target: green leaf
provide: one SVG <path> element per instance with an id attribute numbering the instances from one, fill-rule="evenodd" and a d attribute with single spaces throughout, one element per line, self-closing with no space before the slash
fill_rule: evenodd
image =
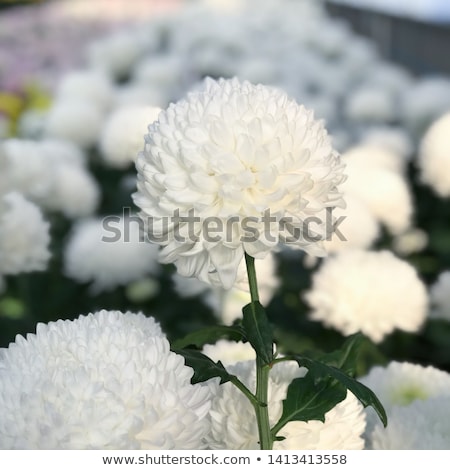
<path id="1" fill-rule="evenodd" d="M 185 359 L 185 364 L 194 369 L 194 374 L 191 380 L 192 384 L 203 382 L 215 377 L 220 377 L 221 381 L 219 382 L 222 384 L 232 380 L 233 376 L 228 373 L 220 361 L 216 363 L 210 359 L 210 358 L 199 351 L 192 349 L 184 349 L 178 350 L 172 349 L 177 354 L 182 355 Z"/>
<path id="2" fill-rule="evenodd" d="M 305 377 L 294 379 L 289 386 L 286 398 L 283 402 L 283 410 L 281 418 L 272 430 L 273 438 L 289 421 L 303 421 L 316 420 L 325 421 L 325 414 L 340 402 L 345 399 L 347 391 L 343 385 L 333 379 L 327 378 L 321 378 L 317 379 L 312 373 L 308 372 Z"/>
<path id="3" fill-rule="evenodd" d="M 343 345 L 341 349 L 335 351 L 321 356 L 317 359 L 321 362 L 339 369 L 345 373 L 352 376 L 355 374 L 357 366 L 358 352 L 361 348 L 363 342 L 368 341 L 362 334 L 358 333 L 349 337 Z"/>
<path id="4" fill-rule="evenodd" d="M 259 301 L 255 301 L 243 307 L 243 326 L 248 340 L 255 350 L 263 365 L 270 364 L 273 360 L 273 342 L 272 329 L 270 325 L 264 308 Z"/>
<path id="5" fill-rule="evenodd" d="M 220 339 L 225 338 L 234 341 L 246 341 L 244 330 L 239 326 L 226 326 L 220 325 L 205 328 L 191 333 L 180 339 L 173 342 L 173 348 L 178 349 L 182 349 L 189 346 L 193 346 L 200 348 L 207 344 L 214 344 Z"/>
<path id="6" fill-rule="evenodd" d="M 336 380 L 347 389 L 351 391 L 358 399 L 364 407 L 370 406 L 375 410 L 383 424 L 387 426 L 387 417 L 383 406 L 374 393 L 370 389 L 353 378 L 347 375 L 341 370 L 337 368 L 315 360 L 299 356 L 293 356 L 299 365 L 306 367 L 309 371 L 307 375 L 310 373 L 317 379 L 332 378 Z"/>

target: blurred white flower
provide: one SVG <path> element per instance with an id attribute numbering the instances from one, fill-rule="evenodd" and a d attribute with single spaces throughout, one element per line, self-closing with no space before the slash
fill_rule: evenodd
<path id="1" fill-rule="evenodd" d="M 406 406 L 416 400 L 423 400 L 440 395 L 446 394 L 450 394 L 450 374 L 431 366 L 424 366 L 407 362 L 402 362 L 392 361 L 385 367 L 377 366 L 373 367 L 367 375 L 358 380 L 367 386 L 375 393 L 382 403 L 385 409 L 389 410 L 394 406 Z"/>
<path id="2" fill-rule="evenodd" d="M 99 202 L 100 194 L 97 182 L 85 167 L 85 154 L 71 142 L 60 140 L 45 139 L 40 141 L 9 139 L 4 142 L 0 149 L 0 158 L 3 162 L 4 170 L 0 176 L 0 187 L 4 187 L 21 192 L 25 196 L 45 209 L 59 211 L 72 218 L 90 215 L 95 211 Z"/>
<path id="3" fill-rule="evenodd" d="M 67 276 L 81 283 L 92 283 L 91 290 L 95 293 L 105 290 L 109 290 L 119 285 L 124 285 L 142 278 L 149 274 L 154 274 L 158 273 L 160 266 L 157 260 L 157 247 L 144 241 L 139 225 L 135 220 L 117 216 L 110 216 L 104 219 L 92 219 L 79 221 L 74 228 L 66 245 L 64 255 L 64 271 Z"/>
<path id="4" fill-rule="evenodd" d="M 47 113 L 44 136 L 68 140 L 78 145 L 83 148 L 88 148 L 94 145 L 98 139 L 102 124 L 103 118 L 103 112 L 98 105 L 87 100 L 65 98 L 54 102 L 52 106 Z"/>
<path id="5" fill-rule="evenodd" d="M 202 352 L 214 361 L 214 362 L 221 361 L 225 366 L 234 364 L 238 362 L 256 360 L 256 354 L 250 343 L 237 342 L 225 340 L 220 340 L 213 344 L 208 344 L 204 346 Z"/>
<path id="6" fill-rule="evenodd" d="M 414 253 L 418 253 L 426 248 L 428 244 L 428 237 L 427 233 L 423 230 L 418 228 L 412 228 L 407 231 L 394 237 L 392 243 L 392 247 L 395 252 L 401 255 L 406 256 L 410 255 Z"/>
<path id="7" fill-rule="evenodd" d="M 350 395 L 325 415 L 325 422 L 315 421 L 289 423 L 277 434 L 287 439 L 274 443 L 274 450 L 310 450 L 339 449 L 343 450 L 362 449 L 364 444 L 362 436 L 365 426 L 365 418 L 362 406 Z M 253 408 L 248 399 L 232 384 L 227 383 L 220 386 L 214 398 L 210 413 L 212 425 L 211 432 L 207 440 L 208 447 L 212 449 L 258 449 L 258 430 Z M 293 379 L 304 376 L 307 370 L 291 362 L 278 363 L 271 369 L 269 381 L 269 419 L 271 427 L 276 424 L 282 413 L 282 401 L 286 398 L 287 388 Z M 256 386 L 255 367 L 255 361 L 238 362 L 228 367 L 229 371 L 238 376 L 249 389 L 254 391 Z"/>
<path id="8" fill-rule="evenodd" d="M 114 98 L 114 90 L 112 82 L 107 75 L 95 70 L 84 69 L 86 70 L 74 70 L 63 75 L 57 88 L 56 93 L 56 100 L 76 100 L 87 101 L 98 106 L 101 110 L 106 111 L 112 106 Z"/>
<path id="9" fill-rule="evenodd" d="M 149 125 L 157 119 L 161 109 L 147 106 L 128 106 L 119 108 L 109 115 L 103 126 L 100 138 L 99 145 L 102 157 L 105 162 L 112 167 L 121 168 L 125 168 L 129 166 L 136 160 L 138 152 L 142 151 L 144 147 L 144 136 L 146 133 Z"/>
<path id="10" fill-rule="evenodd" d="M 50 241 L 49 224 L 44 218 L 39 208 L 34 203 L 27 201 L 20 193 L 12 192 L 0 197 L 0 274 L 17 274 L 21 272 L 40 271 L 45 270 L 51 255 L 49 248 Z"/>
<path id="11" fill-rule="evenodd" d="M 0 178 L 0 188 L 1 192 L 12 191 L 12 190 L 20 192 L 29 199 L 40 204 L 47 196 L 51 190 L 53 173 L 52 172 L 52 167 L 45 157 L 39 146 L 38 142 L 13 138 L 5 140 L 0 143 L 0 163 L 1 167 Z"/>
<path id="12" fill-rule="evenodd" d="M 203 449 L 203 439 L 209 431 L 208 413 L 211 401 L 210 388 L 204 385 L 191 385 L 192 369 L 184 365 L 184 358 L 170 351 L 169 343 L 154 320 L 139 314 L 103 310 L 71 321 L 65 320 L 37 325 L 36 334 L 29 334 L 26 339 L 18 335 L 9 348 L 0 350 L 0 402 L 2 410 L 2 419 L 0 423 L 0 448 L 8 449 Z"/>
<path id="13" fill-rule="evenodd" d="M 55 177 L 51 192 L 46 204 L 47 208 L 60 211 L 69 218 L 77 218 L 92 215 L 95 211 L 100 201 L 100 189 L 95 179 L 85 168 L 72 165 L 60 165 L 54 168 Z"/>
<path id="14" fill-rule="evenodd" d="M 431 318 L 439 318 L 444 319 L 450 321 L 450 271 L 447 270 L 440 273 L 438 278 L 436 282 L 431 286 L 430 291 L 430 298 L 431 310 L 430 314 Z"/>
<path id="15" fill-rule="evenodd" d="M 367 249 L 371 247 L 380 234 L 380 227 L 376 218 L 364 203 L 354 196 L 348 195 L 344 195 L 346 203 L 346 209 L 339 208 L 333 209 L 333 215 L 339 223 L 336 227 L 335 231 L 329 240 L 325 241 L 325 247 L 328 253 L 332 253 L 350 249 Z"/>
<path id="16" fill-rule="evenodd" d="M 407 230 L 411 225 L 411 221 L 414 209 L 411 192 L 404 176 L 394 171 L 384 168 L 380 165 L 371 165 L 369 161 L 365 164 L 364 158 L 356 159 L 347 159 L 343 157 L 343 162 L 346 163 L 346 172 L 348 177 L 343 186 L 345 193 L 358 199 L 366 205 L 379 222 L 386 226 L 390 233 L 397 235 Z"/>
<path id="17" fill-rule="evenodd" d="M 378 168 L 395 172 L 401 173 L 405 166 L 405 160 L 401 155 L 381 146 L 369 143 L 363 143 L 351 147 L 342 154 L 343 161 L 351 167 L 356 166 L 362 169 Z"/>
<path id="18" fill-rule="evenodd" d="M 360 331 L 375 342 L 381 342 L 386 335 L 397 329 L 409 332 L 418 332 L 426 318 L 428 301 L 425 287 L 412 266 L 396 257 L 390 251 L 370 252 L 355 250 L 345 250 L 327 259 L 313 276 L 312 288 L 305 294 L 305 299 L 311 308 L 311 318 L 322 322 L 327 326 L 336 329 L 346 336 Z"/>
<path id="19" fill-rule="evenodd" d="M 418 159 L 418 164 L 422 181 L 428 185 L 434 190 L 436 194 L 442 197 L 450 197 L 450 145 L 449 141 L 450 123 L 450 113 L 447 113 L 435 121 L 427 131 L 421 142 Z"/>
<path id="20" fill-rule="evenodd" d="M 397 406 L 392 408 L 388 417 L 389 423 L 386 428 L 377 424 L 367 438 L 366 448 L 376 450 L 448 450 L 450 441 L 450 395 L 445 395 L 423 400 L 418 400 L 405 407 Z"/>
<path id="21" fill-rule="evenodd" d="M 327 214 L 326 208 L 343 204 L 342 197 L 337 188 L 343 181 L 343 168 L 338 155 L 334 152 L 322 123 L 313 119 L 313 114 L 287 97 L 283 92 L 258 85 L 223 79 L 218 81 L 206 80 L 203 91 L 188 94 L 187 99 L 171 105 L 161 113 L 157 122 L 150 126 L 144 151 L 137 158 L 138 186 L 135 201 L 144 220 L 152 220 L 150 235 L 162 246 L 161 259 L 163 263 L 174 263 L 183 276 L 195 276 L 204 281 L 229 288 L 234 284 L 238 266 L 245 252 L 257 258 L 263 258 L 280 241 L 280 219 L 288 216 L 292 227 L 302 227 L 307 216 L 314 216 L 324 222 Z M 294 238 L 292 244 L 314 254 L 324 255 L 319 239 L 326 237 L 326 224 L 317 224 L 317 238 L 303 232 Z M 211 236 L 203 227 L 206 220 L 222 227 Z M 268 228 L 263 218 L 268 211 L 275 220 Z M 190 217 L 190 222 L 173 221 L 177 210 L 181 217 Z M 246 230 L 245 223 L 251 217 L 251 230 Z M 200 219 L 192 224 L 192 215 Z M 231 219 L 238 222 L 230 225 Z"/>

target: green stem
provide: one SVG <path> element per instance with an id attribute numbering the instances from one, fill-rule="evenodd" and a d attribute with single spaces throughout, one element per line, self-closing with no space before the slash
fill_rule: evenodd
<path id="1" fill-rule="evenodd" d="M 256 408 L 259 404 L 259 403 L 256 397 L 236 376 L 231 376 L 230 382 L 238 388 L 250 401 L 252 405 Z"/>
<path id="2" fill-rule="evenodd" d="M 257 402 L 253 403 L 256 415 L 259 437 L 260 446 L 261 450 L 271 450 L 273 445 L 272 435 L 270 428 L 268 408 L 268 390 L 270 366 L 257 357 L 256 362 L 256 398 Z M 245 257 L 250 291 L 251 298 L 251 302 L 259 302 L 259 299 L 254 258 L 245 253 Z"/>

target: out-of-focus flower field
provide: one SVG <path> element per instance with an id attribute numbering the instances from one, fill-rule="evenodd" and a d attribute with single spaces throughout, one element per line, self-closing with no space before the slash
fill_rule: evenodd
<path id="1" fill-rule="evenodd" d="M 95 1 L 49 1 L 0 10 L 0 347 L 6 348 L 19 335 L 35 332 L 37 322 L 46 323 L 104 309 L 137 312 L 153 317 L 172 341 L 206 326 L 234 323 L 249 300 L 243 272 L 229 291 L 178 275 L 174 266 L 158 262 L 158 246 L 143 241 L 132 195 L 136 190 L 135 158 L 144 148 L 148 125 L 158 119 L 159 111 L 198 89 L 205 78 L 236 78 L 279 88 L 322 119 L 346 165 L 343 192 L 348 207 L 335 209 L 338 233 L 325 243 L 329 256 L 323 259 L 299 250 L 281 248 L 257 263 L 261 301 L 266 307 L 280 351 L 331 351 L 341 346 L 347 336 L 360 331 L 367 337 L 358 360 L 358 375 L 365 376 L 375 366 L 397 361 L 450 370 L 450 76 L 416 76 L 398 64 L 386 62 L 370 40 L 355 35 L 344 21 L 329 17 L 323 3 L 315 0 Z M 114 234 L 120 234 L 118 242 L 104 241 Z"/>

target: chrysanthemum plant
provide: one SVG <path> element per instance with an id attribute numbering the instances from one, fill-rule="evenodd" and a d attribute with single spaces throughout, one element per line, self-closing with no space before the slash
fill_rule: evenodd
<path id="1" fill-rule="evenodd" d="M 340 350 L 318 357 L 294 354 L 282 355 L 276 354 L 272 329 L 265 310 L 259 300 L 255 258 L 262 258 L 282 242 L 289 243 L 313 255 L 323 255 L 321 243 L 328 232 L 324 220 L 329 210 L 344 203 L 338 187 L 345 179 L 339 155 L 332 149 L 329 137 L 321 121 L 314 120 L 313 113 L 291 100 L 281 91 L 234 80 L 207 81 L 203 90 L 189 94 L 186 99 L 169 106 L 149 128 L 144 149 L 137 158 L 138 187 L 134 202 L 140 207 L 151 241 L 161 244 L 161 261 L 175 264 L 179 272 L 228 289 L 234 284 L 239 263 L 245 256 L 251 300 L 243 309 L 242 321 L 231 326 L 216 326 L 192 333 L 172 345 L 173 350 L 184 357 L 187 365 L 194 369 L 193 384 L 219 377 L 221 384 L 231 382 L 247 397 L 254 409 L 258 428 L 260 449 L 272 449 L 274 441 L 283 439 L 278 434 L 287 423 L 294 421 L 325 420 L 325 414 L 345 398 L 349 389 L 365 407 L 372 406 L 385 426 L 387 422 L 385 410 L 373 392 L 353 378 L 361 336 L 350 337 Z M 199 351 L 206 344 L 214 343 L 222 338 L 250 343 L 256 353 L 256 390 L 250 390 L 237 376 L 230 374 L 220 361 L 215 362 Z M 309 371 L 305 376 L 293 380 L 288 388 L 281 416 L 274 425 L 269 422 L 268 387 L 271 368 L 281 361 L 294 361 Z M 215 228 L 213 236 L 206 230 L 212 220 Z M 313 232 L 309 230 L 311 218 L 315 224 Z M 230 229 L 229 220 L 237 221 Z"/>

